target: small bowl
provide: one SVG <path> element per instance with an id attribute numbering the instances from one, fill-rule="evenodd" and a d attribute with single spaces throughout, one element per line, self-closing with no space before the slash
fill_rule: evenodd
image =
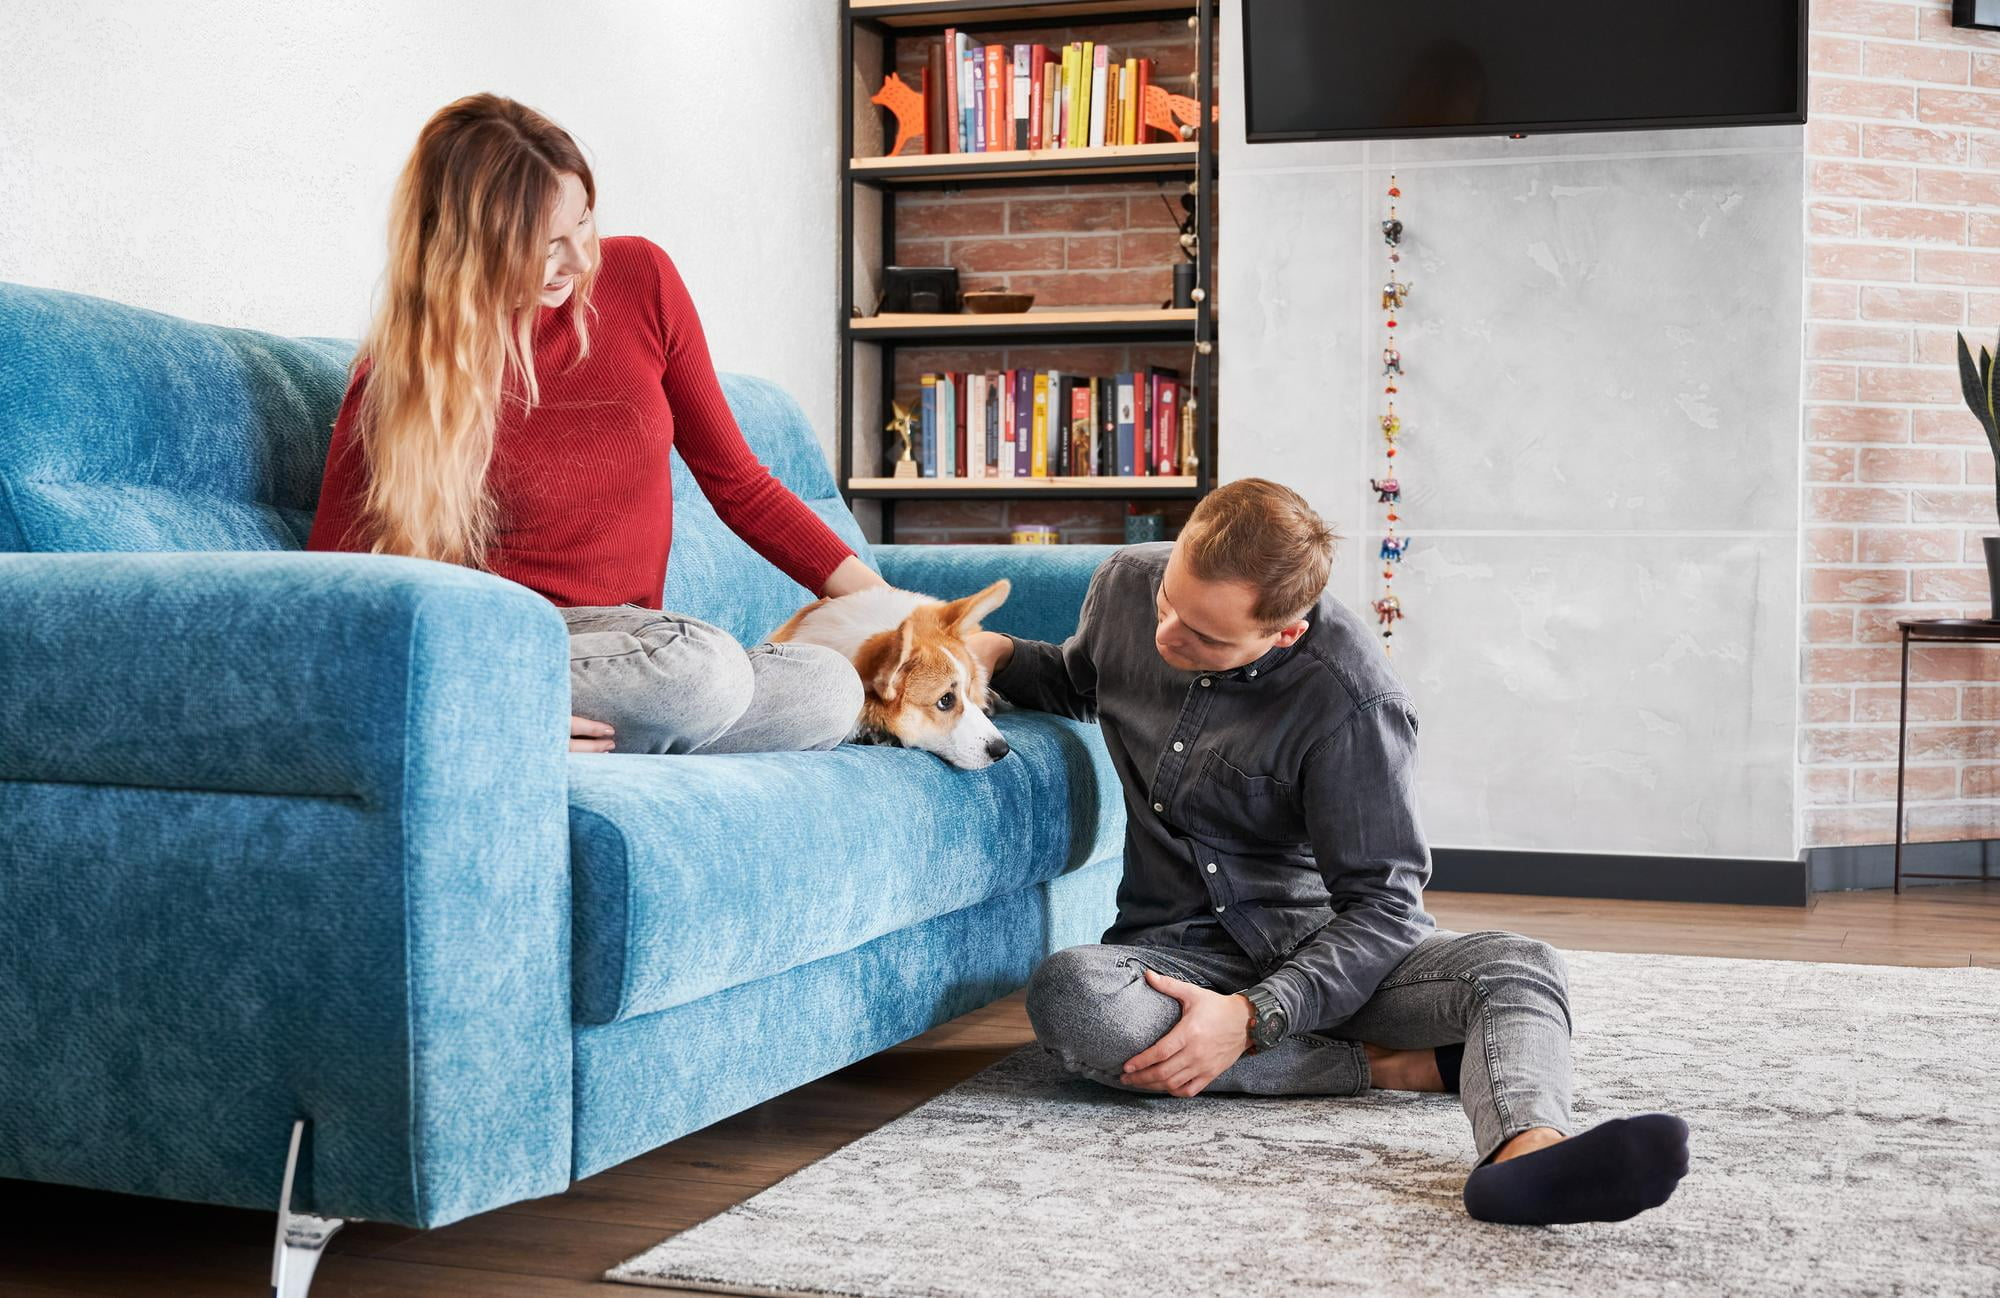
<path id="1" fill-rule="evenodd" d="M 987 290 L 978 290 L 962 293 L 963 308 L 968 312 L 981 314 L 1014 313 L 1026 312 L 1033 304 L 1035 294 Z"/>

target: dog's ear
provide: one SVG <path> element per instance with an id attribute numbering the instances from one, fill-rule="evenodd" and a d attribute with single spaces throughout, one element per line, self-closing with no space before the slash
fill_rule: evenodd
<path id="1" fill-rule="evenodd" d="M 1010 580 L 1001 578 L 979 592 L 944 604 L 939 611 L 940 622 L 948 629 L 962 636 L 979 629 L 981 621 L 1008 598 L 1011 588 Z"/>
<path id="2" fill-rule="evenodd" d="M 902 670 L 912 656 L 915 640 L 915 629 L 912 621 L 906 618 L 900 627 L 878 633 L 865 641 L 855 657 L 856 668 L 863 681 L 874 694 L 885 701 L 893 701 L 898 693 Z"/>

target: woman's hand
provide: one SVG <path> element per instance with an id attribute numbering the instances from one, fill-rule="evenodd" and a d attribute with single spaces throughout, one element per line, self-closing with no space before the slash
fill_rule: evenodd
<path id="1" fill-rule="evenodd" d="M 825 597 L 833 598 L 875 587 L 887 587 L 888 583 L 876 572 L 865 564 L 858 556 L 850 555 L 830 575 L 822 592 Z"/>
<path id="2" fill-rule="evenodd" d="M 614 749 L 614 729 L 609 724 L 572 715 L 570 719 L 570 735 L 569 750 L 580 752 L 608 752 Z"/>

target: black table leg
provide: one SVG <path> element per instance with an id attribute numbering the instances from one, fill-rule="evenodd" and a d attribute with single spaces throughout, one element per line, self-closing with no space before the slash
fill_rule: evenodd
<path id="1" fill-rule="evenodd" d="M 1894 849 L 1894 874 L 1893 893 L 1900 896 L 1902 870 L 1902 858 L 1904 815 L 1905 748 L 1910 651 L 1910 634 L 1908 628 L 1903 628 L 1901 640 L 1901 684 L 1899 702 L 1897 797 Z"/>

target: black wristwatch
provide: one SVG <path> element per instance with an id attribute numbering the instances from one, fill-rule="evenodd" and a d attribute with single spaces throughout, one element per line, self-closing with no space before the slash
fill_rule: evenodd
<path id="1" fill-rule="evenodd" d="M 1252 1007 L 1253 1016 L 1248 1026 L 1249 1054 L 1272 1048 L 1287 1034 L 1288 1026 L 1285 1012 L 1271 992 L 1260 984 L 1247 989 L 1241 993 Z"/>

